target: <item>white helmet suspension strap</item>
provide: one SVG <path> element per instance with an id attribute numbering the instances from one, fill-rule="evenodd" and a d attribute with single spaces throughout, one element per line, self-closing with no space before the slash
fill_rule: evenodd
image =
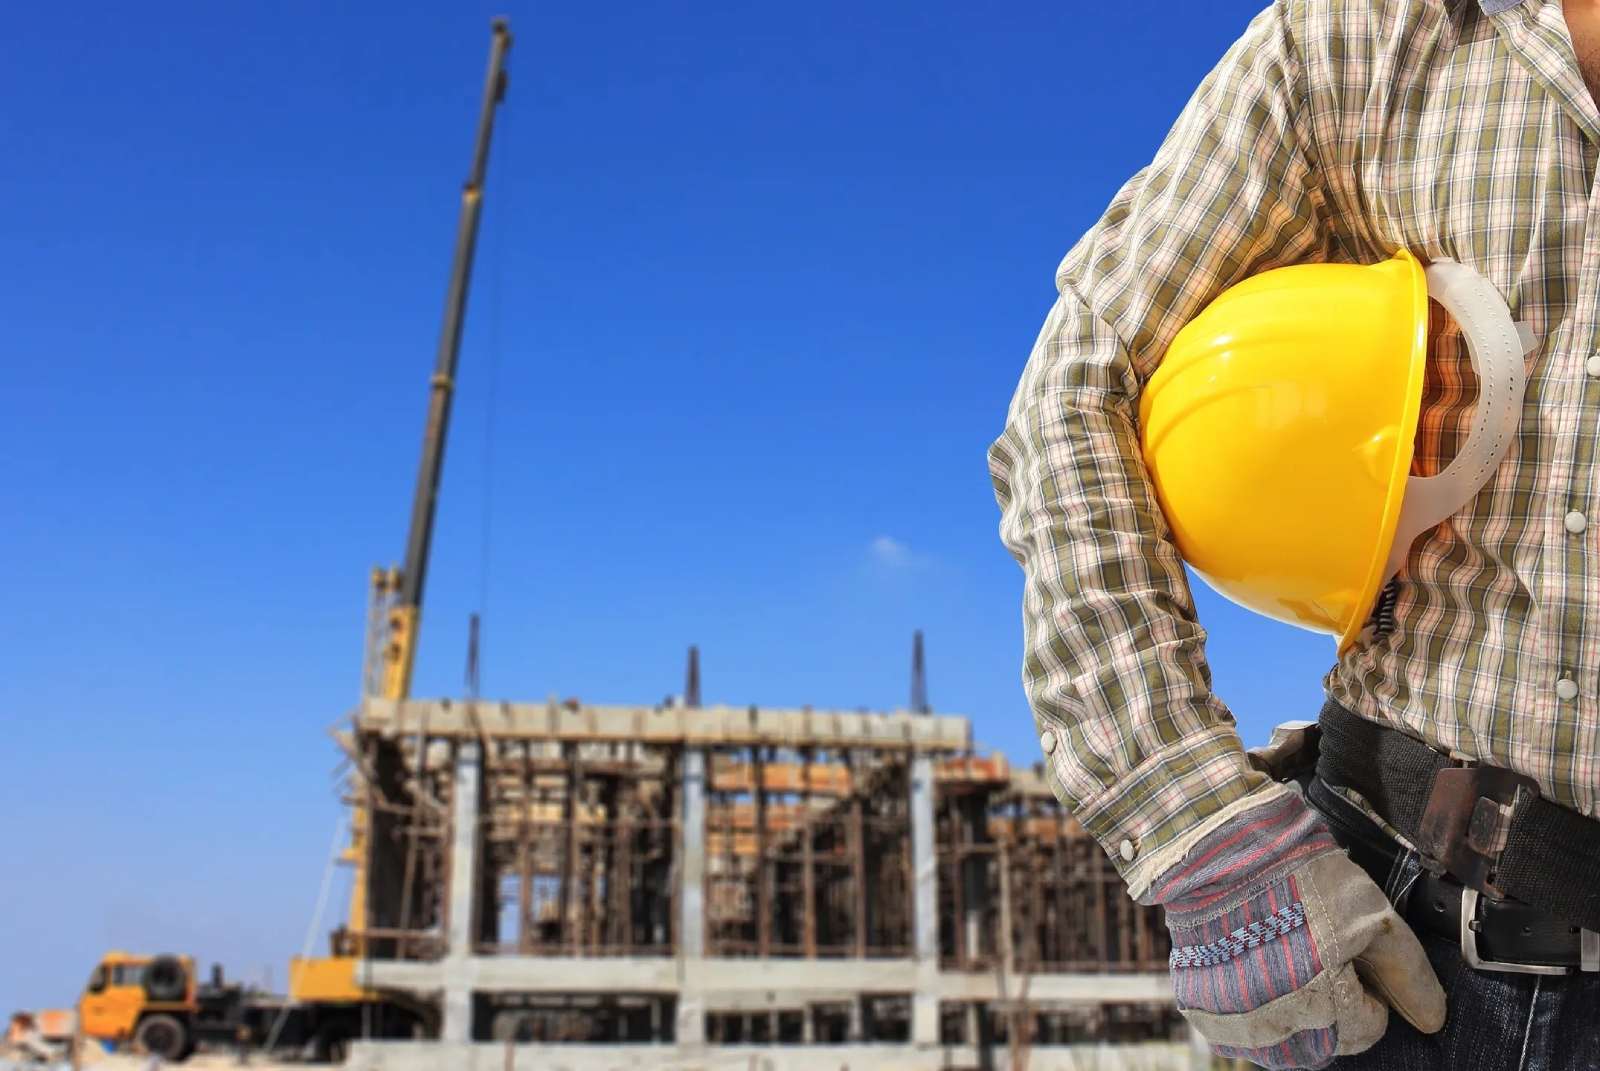
<path id="1" fill-rule="evenodd" d="M 1425 268 L 1429 296 L 1443 306 L 1460 327 L 1480 387 L 1472 424 L 1466 442 L 1455 458 L 1438 474 L 1426 477 L 1409 476 L 1384 578 L 1386 582 L 1402 568 L 1416 538 L 1465 506 L 1490 479 L 1508 451 L 1515 436 L 1526 387 L 1524 356 L 1538 344 L 1527 324 L 1514 324 L 1505 300 L 1488 280 L 1468 266 L 1442 258 Z"/>

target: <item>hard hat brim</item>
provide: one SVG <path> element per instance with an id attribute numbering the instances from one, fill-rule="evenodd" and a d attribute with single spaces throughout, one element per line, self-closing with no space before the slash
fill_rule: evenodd
<path id="1" fill-rule="evenodd" d="M 1393 258 L 1407 265 L 1411 300 L 1410 337 L 1405 341 L 1409 358 L 1407 379 L 1397 426 L 1406 432 L 1396 444 L 1381 519 L 1379 536 L 1359 597 L 1338 641 L 1337 651 L 1341 656 L 1353 646 L 1368 620 L 1384 582 L 1390 547 L 1395 537 L 1414 454 L 1415 429 L 1418 425 L 1426 370 L 1427 330 L 1429 319 L 1427 281 L 1422 265 L 1406 249 L 1399 249 Z"/>

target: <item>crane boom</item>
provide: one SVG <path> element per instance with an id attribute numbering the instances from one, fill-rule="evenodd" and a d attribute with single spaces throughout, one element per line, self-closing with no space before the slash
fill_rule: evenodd
<path id="1" fill-rule="evenodd" d="M 389 578 L 394 598 L 388 616 L 380 689 L 383 698 L 402 699 L 409 695 L 424 590 L 466 306 L 481 211 L 483 187 L 495 115 L 506 89 L 504 62 L 512 40 L 506 19 L 493 21 L 491 46 L 471 168 L 463 192 L 453 263 L 446 296 L 435 369 L 431 378 L 426 422 L 405 554 L 398 578 Z"/>
<path id="2" fill-rule="evenodd" d="M 471 168 L 462 192 L 462 204 L 435 365 L 431 379 L 422 450 L 403 565 L 400 569 L 374 569 L 372 576 L 372 609 L 363 687 L 364 694 L 397 701 L 409 697 L 417 643 L 419 623 L 468 292 L 482 203 L 482 195 L 495 114 L 506 92 L 505 59 L 512 42 L 508 21 L 499 17 L 493 21 L 491 46 Z M 308 961 L 305 977 L 335 977 L 354 987 L 354 963 L 367 954 L 367 895 L 369 839 L 373 820 L 370 806 L 363 804 L 354 808 L 346 857 L 354 866 L 346 928 L 335 936 L 333 958 Z"/>

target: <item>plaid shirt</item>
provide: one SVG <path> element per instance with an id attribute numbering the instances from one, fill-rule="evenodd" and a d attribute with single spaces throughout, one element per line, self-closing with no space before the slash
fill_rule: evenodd
<path id="1" fill-rule="evenodd" d="M 1248 766 L 1230 713 L 1214 693 L 1189 587 L 1138 453 L 1137 397 L 1176 332 L 1225 287 L 1267 269 L 1307 261 L 1378 262 L 1403 246 L 1423 259 L 1451 257 L 1484 273 L 1538 334 L 1518 443 L 1477 499 L 1416 543 L 1398 582 L 1393 631 L 1363 639 L 1326 676 L 1326 691 L 1349 708 L 1446 748 L 1533 776 L 1548 798 L 1593 815 L 1600 785 L 1600 533 L 1595 474 L 1600 433 L 1600 187 L 1592 195 L 1600 117 L 1582 78 L 1558 0 L 1280 0 L 1256 17 L 1199 88 L 1148 166 L 1133 177 L 1057 269 L 1058 299 L 1039 336 L 990 459 L 1005 544 L 1024 566 L 1025 682 L 1056 791 L 1115 859 L 1135 896 L 1201 836 L 1252 803 L 1265 780 Z M 1435 309 L 1414 471 L 1438 472 L 1465 440 L 1477 386 L 1457 329 Z"/>

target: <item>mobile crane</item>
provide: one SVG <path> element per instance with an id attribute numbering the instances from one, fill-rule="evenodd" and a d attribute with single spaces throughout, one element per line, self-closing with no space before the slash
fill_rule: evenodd
<path id="1" fill-rule="evenodd" d="M 365 806 L 358 802 L 353 812 L 350 843 L 342 857 L 355 868 L 346 925 L 333 933 L 330 956 L 291 958 L 287 1000 L 224 984 L 218 975 L 208 984 L 197 978 L 192 958 L 108 952 L 96 967 L 77 1007 L 84 1035 L 115 1042 L 132 1041 L 163 1058 L 180 1059 L 200 1043 L 217 1040 L 306 1048 L 322 1059 L 342 1060 L 350 1039 L 357 1036 L 404 1037 L 426 1027 L 427 1009 L 362 985 L 358 971 L 366 950 L 367 837 L 371 822 Z M 428 402 L 420 462 L 402 566 L 372 571 L 372 606 L 382 633 L 375 660 L 369 656 L 366 692 L 387 699 L 405 699 L 410 693 L 429 557 L 494 120 L 507 88 L 505 61 L 513 40 L 507 19 L 492 22 L 491 46 L 470 171 L 462 190 L 459 223 Z"/>

